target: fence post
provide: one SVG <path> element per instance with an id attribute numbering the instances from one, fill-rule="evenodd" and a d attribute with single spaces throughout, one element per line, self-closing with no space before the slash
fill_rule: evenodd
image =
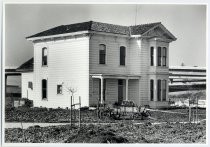
<path id="1" fill-rule="evenodd" d="M 79 129 L 81 126 L 81 111 L 80 113 L 81 109 L 81 96 L 79 96 Z"/>
<path id="2" fill-rule="evenodd" d="M 72 126 L 72 97 L 71 95 L 70 101 L 71 105 L 70 106 L 70 126 Z"/>
<path id="3" fill-rule="evenodd" d="M 198 123 L 198 97 L 196 97 L 196 104 L 197 102 L 196 109 L 196 123 Z"/>
<path id="4" fill-rule="evenodd" d="M 189 123 L 191 123 L 191 107 L 189 103 Z"/>

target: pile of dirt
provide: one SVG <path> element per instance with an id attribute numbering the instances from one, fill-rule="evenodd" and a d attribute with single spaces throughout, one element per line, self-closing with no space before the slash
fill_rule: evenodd
<path id="1" fill-rule="evenodd" d="M 91 126 L 83 128 L 82 129 L 78 131 L 75 135 L 70 136 L 65 142 L 66 143 L 128 143 L 128 140 L 126 138 L 119 136 L 116 135 L 114 130 L 110 130 L 112 129 L 105 130 L 104 128 L 99 128 L 94 126 Z"/>

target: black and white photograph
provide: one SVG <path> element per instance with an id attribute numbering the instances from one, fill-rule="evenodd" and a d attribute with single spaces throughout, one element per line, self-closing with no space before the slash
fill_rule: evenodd
<path id="1" fill-rule="evenodd" d="M 36 144 L 40 145 L 57 144 L 61 145 L 92 144 L 154 144 L 179 144 L 204 145 L 208 144 L 207 129 L 207 91 L 206 87 L 207 63 L 207 16 L 208 4 L 149 3 L 77 3 L 55 3 L 51 2 L 41 3 L 35 2 L 31 3 L 3 2 L 2 52 L 2 136 L 2 145 L 30 145 Z"/>

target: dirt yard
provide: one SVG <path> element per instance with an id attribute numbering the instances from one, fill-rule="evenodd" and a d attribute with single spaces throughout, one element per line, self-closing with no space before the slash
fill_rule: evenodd
<path id="1" fill-rule="evenodd" d="M 206 143 L 206 126 L 205 122 L 198 124 L 179 124 L 181 123 L 170 124 L 170 123 L 158 125 L 153 125 L 149 122 L 146 122 L 142 125 L 137 125 L 130 123 L 123 123 L 103 125 L 82 125 L 80 129 L 78 127 L 67 125 L 64 126 L 42 127 L 37 126 L 28 128 L 23 130 L 19 128 L 11 129 L 5 129 L 5 142 L 8 143 L 26 142 L 37 143 Z"/>
<path id="2" fill-rule="evenodd" d="M 5 142 L 9 143 L 12 142 L 21 142 L 44 143 L 206 143 L 206 125 L 205 120 L 198 124 L 192 123 L 187 123 L 183 124 L 178 122 L 189 122 L 188 107 L 170 107 L 170 108 L 158 110 L 154 109 L 150 109 L 151 117 L 155 119 L 145 119 L 143 120 L 139 119 L 131 120 L 122 119 L 118 120 L 108 117 L 104 117 L 100 119 L 97 116 L 96 110 L 92 110 L 84 109 L 81 112 L 81 119 L 82 125 L 80 129 L 78 127 L 66 125 L 58 126 L 52 126 L 44 127 L 36 126 L 30 127 L 26 129 L 16 128 L 11 128 L 5 129 Z M 65 109 L 29 108 L 19 107 L 21 108 L 7 108 L 5 111 L 5 122 L 23 122 L 58 123 L 69 122 L 70 118 L 70 111 Z M 206 119 L 206 109 L 200 108 L 198 110 L 198 120 L 202 120 Z M 192 114 L 195 114 L 196 108 L 192 109 Z M 78 122 L 78 116 L 77 114 L 75 122 Z M 192 121 L 193 123 L 193 116 Z M 75 111 L 77 113 L 79 112 Z"/>

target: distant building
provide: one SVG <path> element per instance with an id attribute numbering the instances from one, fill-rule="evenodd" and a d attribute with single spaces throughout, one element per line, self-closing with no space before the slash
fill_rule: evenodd
<path id="1" fill-rule="evenodd" d="M 176 40 L 176 39 L 160 22 L 133 26 L 124 26 L 91 21 L 81 23 L 59 26 L 28 37 L 27 40 L 32 41 L 34 48 L 34 57 L 19 67 L 18 70 L 22 72 L 22 97 L 27 97 L 34 101 L 34 106 L 53 107 L 69 107 L 70 103 L 70 96 L 65 87 L 72 87 L 78 91 L 74 94 L 76 100 L 81 95 L 82 102 L 82 106 L 89 106 L 97 103 L 98 99 L 102 103 L 112 104 L 115 102 L 121 102 L 124 100 L 132 100 L 138 105 L 149 105 L 152 107 L 162 107 L 168 105 L 168 88 L 169 70 L 168 66 L 169 58 L 169 43 Z"/>

